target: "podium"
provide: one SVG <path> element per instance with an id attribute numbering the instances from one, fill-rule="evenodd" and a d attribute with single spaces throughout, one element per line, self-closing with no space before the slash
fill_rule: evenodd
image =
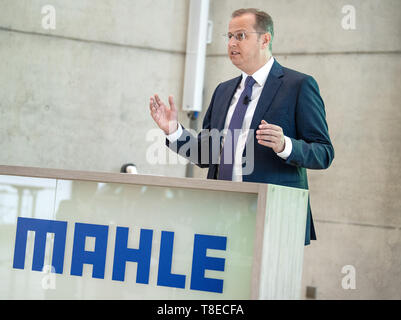
<path id="1" fill-rule="evenodd" d="M 235 299 L 300 299 L 308 194 L 308 190 L 265 184 L 113 173 L 90 172 L 11 166 L 0 166 L 0 283 L 0 299 Z"/>

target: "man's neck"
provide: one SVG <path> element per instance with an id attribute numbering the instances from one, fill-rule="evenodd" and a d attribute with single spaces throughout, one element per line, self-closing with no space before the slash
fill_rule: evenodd
<path id="1" fill-rule="evenodd" d="M 265 58 L 258 64 L 253 68 L 248 71 L 243 70 L 246 74 L 251 75 L 252 75 L 261 68 L 271 59 L 272 55 L 269 54 L 266 58 Z"/>
<path id="2" fill-rule="evenodd" d="M 249 75 L 252 75 L 261 68 L 269 61 L 272 56 L 271 54 L 267 54 L 267 56 L 266 56 L 256 65 L 255 66 L 255 67 L 251 69 L 246 71 L 244 69 L 243 71 Z"/>

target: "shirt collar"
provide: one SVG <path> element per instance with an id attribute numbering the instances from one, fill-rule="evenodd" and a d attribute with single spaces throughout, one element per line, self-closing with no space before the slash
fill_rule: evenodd
<path id="1" fill-rule="evenodd" d="M 266 81 L 271 69 L 274 62 L 274 58 L 272 55 L 271 57 L 266 64 L 256 71 L 252 76 L 258 85 L 263 87 Z M 242 82 L 244 82 L 248 75 L 244 72 L 242 72 Z"/>

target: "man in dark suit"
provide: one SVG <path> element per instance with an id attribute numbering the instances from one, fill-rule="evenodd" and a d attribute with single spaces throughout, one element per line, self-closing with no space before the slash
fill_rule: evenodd
<path id="1" fill-rule="evenodd" d="M 157 94 L 150 98 L 150 109 L 152 117 L 167 136 L 166 142 L 169 147 L 199 166 L 209 168 L 207 178 L 212 179 L 266 183 L 308 189 L 308 185 L 306 169 L 324 169 L 329 167 L 334 157 L 334 150 L 330 140 L 323 102 L 316 81 L 310 76 L 281 66 L 272 55 L 272 43 L 274 32 L 272 18 L 266 13 L 256 9 L 241 9 L 235 11 L 229 24 L 228 41 L 228 55 L 234 65 L 242 71 L 242 75 L 238 77 L 219 84 L 215 90 L 203 121 L 203 129 L 196 137 L 178 123 L 177 112 L 172 96 L 169 96 L 169 108 L 161 101 Z M 305 241 L 306 245 L 316 238 L 309 202 Z"/>

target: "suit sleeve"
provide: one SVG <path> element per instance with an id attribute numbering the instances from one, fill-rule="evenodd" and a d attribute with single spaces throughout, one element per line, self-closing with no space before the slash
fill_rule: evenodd
<path id="1" fill-rule="evenodd" d="M 219 152 L 212 152 L 213 141 L 212 136 L 213 130 L 211 130 L 211 118 L 214 101 L 218 86 L 215 90 L 208 108 L 204 117 L 201 132 L 198 134 L 183 127 L 183 132 L 180 137 L 176 141 L 172 143 L 166 138 L 166 145 L 172 150 L 188 160 L 202 168 L 207 168 L 211 163 L 215 163 L 217 155 L 218 158 Z"/>
<path id="2" fill-rule="evenodd" d="M 291 165 L 303 167 L 309 169 L 325 169 L 329 167 L 334 157 L 334 149 L 330 140 L 326 119 L 326 115 L 323 101 L 321 97 L 317 83 L 312 77 L 309 76 L 302 81 L 297 100 L 295 115 L 296 130 L 297 138 L 291 138 L 292 144 L 292 151 L 289 157 L 287 158 L 286 163 Z"/>

